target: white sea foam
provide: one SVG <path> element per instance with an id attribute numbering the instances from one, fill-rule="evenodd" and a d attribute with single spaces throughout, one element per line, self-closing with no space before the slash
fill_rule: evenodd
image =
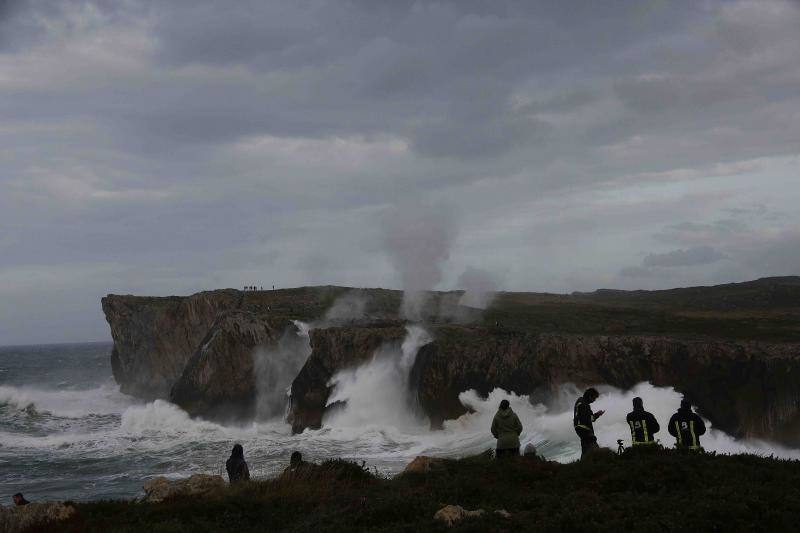
<path id="1" fill-rule="evenodd" d="M 41 482 L 46 491 L 55 478 L 64 480 L 62 497 L 75 495 L 75 478 L 82 476 L 98 487 L 80 494 L 131 496 L 141 487 L 141 480 L 156 475 L 183 477 L 196 472 L 223 472 L 224 462 L 234 442 L 242 443 L 254 477 L 275 476 L 285 465 L 291 452 L 299 449 L 308 460 L 318 461 L 335 456 L 364 461 L 386 473 L 397 473 L 417 454 L 457 457 L 478 453 L 496 445 L 488 429 L 501 399 L 508 399 L 523 423 L 522 446 L 532 442 L 546 458 L 566 462 L 577 459 L 580 447 L 572 426 L 572 405 L 581 391 L 569 384 L 558 388 L 545 405 L 532 403 L 528 397 L 497 389 L 483 397 L 474 391 L 465 391 L 458 397 L 469 413 L 444 423 L 444 430 L 430 431 L 427 420 L 414 409 L 408 376 L 420 347 L 430 340 L 422 328 L 410 327 L 401 348 L 388 344 L 362 367 L 338 373 L 330 383 L 335 386 L 330 400 L 343 405 L 324 420 L 323 428 L 292 436 L 290 426 L 281 420 L 262 420 L 245 426 L 221 424 L 191 417 L 177 406 L 159 399 L 145 404 L 119 393 L 114 384 L 82 390 L 70 389 L 68 382 L 53 388 L 0 385 L 0 462 L 22 457 L 32 465 L 24 474 L 27 483 Z M 641 396 L 664 428 L 656 435 L 668 447 L 674 441 L 666 432 L 666 423 L 679 404 L 681 396 L 670 388 L 658 388 L 644 382 L 627 392 L 605 387 L 593 408 L 607 411 L 595 424 L 600 444 L 615 449 L 617 439 L 630 440 L 625 418 L 634 396 Z M 712 427 L 701 442 L 708 451 L 758 454 L 800 459 L 800 452 L 764 442 L 735 440 Z"/>
<path id="2" fill-rule="evenodd" d="M 207 433 L 222 432 L 226 430 L 224 426 L 198 419 L 193 419 L 184 411 L 177 406 L 164 400 L 156 400 L 145 405 L 129 407 L 121 416 L 120 429 L 127 434 L 136 435 L 145 435 L 156 433 L 167 435 L 185 433 L 190 433 L 196 435 Z"/>
<path id="3" fill-rule="evenodd" d="M 65 389 L 45 390 L 27 386 L 19 387 L 4 385 L 0 385 L 0 405 L 5 404 L 21 409 L 34 410 L 41 413 L 49 413 L 56 416 L 68 418 L 78 418 L 90 415 L 102 415 L 120 413 L 128 406 L 135 402 L 132 398 L 119 392 L 117 386 L 110 384 L 91 389 Z"/>
<path id="4" fill-rule="evenodd" d="M 333 411 L 325 420 L 326 426 L 354 428 L 361 427 L 379 428 L 386 427 L 395 429 L 418 430 L 429 425 L 427 421 L 417 416 L 411 408 L 408 377 L 417 355 L 419 348 L 432 340 L 429 334 L 420 326 L 407 326 L 407 334 L 399 351 L 391 344 L 386 344 L 377 350 L 370 362 L 355 369 L 349 369 L 338 372 L 329 383 L 334 387 L 327 404 L 341 403 L 342 407 Z"/>
<path id="5" fill-rule="evenodd" d="M 285 417 L 288 404 L 290 390 L 292 382 L 306 361 L 311 352 L 309 337 L 309 325 L 300 321 L 293 321 L 296 329 L 290 328 L 286 329 L 277 343 L 267 348 L 259 348 L 254 351 L 253 358 L 257 396 L 257 418 L 262 421 Z"/>

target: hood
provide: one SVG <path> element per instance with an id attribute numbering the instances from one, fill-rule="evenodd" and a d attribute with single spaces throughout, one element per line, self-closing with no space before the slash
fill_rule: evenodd
<path id="1" fill-rule="evenodd" d="M 514 412 L 511 408 L 505 409 L 507 410 L 498 409 L 497 414 L 497 416 L 499 416 L 502 418 L 506 418 L 511 417 Z"/>

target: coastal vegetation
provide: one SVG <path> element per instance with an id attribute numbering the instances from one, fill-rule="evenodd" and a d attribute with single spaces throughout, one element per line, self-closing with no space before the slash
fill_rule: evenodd
<path id="1" fill-rule="evenodd" d="M 448 504 L 486 511 L 482 516 L 467 518 L 452 528 L 461 531 L 642 531 L 669 530 L 724 531 L 794 531 L 800 511 L 800 462 L 748 455 L 693 454 L 670 450 L 629 450 L 620 457 L 606 450 L 577 463 L 562 464 L 526 457 L 497 461 L 489 453 L 457 460 L 440 460 L 426 472 L 411 472 L 387 479 L 357 464 L 339 460 L 325 462 L 308 474 L 246 483 L 202 496 L 175 497 L 159 503 L 108 501 L 76 503 L 77 512 L 69 521 L 47 526 L 49 531 L 187 532 L 208 531 L 387 531 L 406 532 L 448 530 L 447 526 L 433 518 L 437 511 Z M 507 517 L 497 513 L 500 509 L 509 512 Z"/>

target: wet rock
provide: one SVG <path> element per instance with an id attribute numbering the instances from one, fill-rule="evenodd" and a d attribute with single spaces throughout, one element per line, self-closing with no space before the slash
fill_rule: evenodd
<path id="1" fill-rule="evenodd" d="M 111 359 L 113 374 L 123 393 L 147 399 L 167 399 L 172 386 L 181 375 L 187 362 L 195 352 L 200 342 L 206 335 L 220 312 L 240 307 L 243 293 L 235 290 L 219 290 L 199 293 L 188 297 L 141 297 L 126 295 L 108 295 L 102 299 L 102 306 L 114 343 Z"/>
<path id="2" fill-rule="evenodd" d="M 356 367 L 370 360 L 377 349 L 383 345 L 395 345 L 398 349 L 406 333 L 405 328 L 399 325 L 385 327 L 336 327 L 316 329 L 310 332 L 311 354 L 291 386 L 291 404 L 288 419 L 296 433 L 308 428 L 317 429 L 321 426 L 327 403 L 331 390 L 330 381 L 336 372 L 348 368 Z"/>
<path id="3" fill-rule="evenodd" d="M 159 477 L 149 480 L 144 484 L 143 488 L 145 495 L 141 500 L 145 502 L 156 503 L 168 498 L 179 496 L 195 496 L 207 494 L 224 489 L 227 485 L 222 477 L 218 475 L 200 474 L 194 474 L 188 478 L 176 480 L 170 480 L 164 477 Z"/>
<path id="4" fill-rule="evenodd" d="M 234 310 L 222 312 L 210 329 L 197 350 L 187 363 L 183 372 L 171 391 L 169 400 L 191 414 L 219 420 L 249 419 L 254 416 L 257 396 L 254 366 L 254 353 L 257 348 L 264 348 L 276 342 L 285 327 L 290 325 L 289 320 L 277 321 L 266 320 L 246 311 Z"/>
<path id="5" fill-rule="evenodd" d="M 450 527 L 460 522 L 466 518 L 483 516 L 486 512 L 482 509 L 471 511 L 467 510 L 460 506 L 456 505 L 447 505 L 435 513 L 434 519 L 443 523 L 447 526 Z"/>
<path id="6" fill-rule="evenodd" d="M 602 384 L 627 389 L 641 382 L 650 382 L 657 386 L 671 386 L 690 397 L 700 411 L 714 426 L 735 436 L 778 439 L 797 445 L 797 433 L 790 430 L 800 425 L 800 344 L 706 339 L 689 339 L 667 336 L 620 336 L 537 334 L 512 331 L 499 336 L 481 328 L 462 327 L 457 331 L 450 327 L 447 335 L 437 335 L 435 340 L 421 348 L 412 371 L 411 382 L 417 393 L 417 403 L 429 417 L 434 427 L 440 427 L 443 420 L 457 418 L 467 411 L 457 397 L 465 390 L 473 389 L 482 394 L 487 394 L 497 387 L 520 394 L 532 394 L 556 390 L 562 383 L 574 383 L 580 386 Z"/>
<path id="7" fill-rule="evenodd" d="M 523 456 L 529 458 L 539 458 L 536 447 L 531 443 L 528 443 L 525 447 L 523 452 Z"/>
<path id="8" fill-rule="evenodd" d="M 444 468 L 444 462 L 442 459 L 425 456 L 418 456 L 407 465 L 400 474 L 415 473 L 427 474 L 435 470 L 440 470 Z"/>
<path id="9" fill-rule="evenodd" d="M 30 503 L 26 505 L 9 507 L 0 506 L 0 531 L 7 533 L 15 533 L 25 531 L 31 528 L 42 527 L 49 523 L 63 521 L 74 515 L 76 510 L 73 506 L 62 502 L 42 502 L 40 503 Z"/>

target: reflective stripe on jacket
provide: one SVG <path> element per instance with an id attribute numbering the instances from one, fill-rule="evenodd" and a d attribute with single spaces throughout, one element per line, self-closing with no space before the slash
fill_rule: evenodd
<path id="1" fill-rule="evenodd" d="M 668 430 L 671 435 L 675 437 L 677 446 L 692 449 L 700 449 L 700 441 L 699 437 L 706 433 L 706 428 L 702 419 L 695 413 L 690 410 L 679 409 L 670 419 Z"/>
<path id="2" fill-rule="evenodd" d="M 654 434 L 660 431 L 660 427 L 654 416 L 649 412 L 642 410 L 635 410 L 627 415 L 627 421 L 631 431 L 632 445 L 655 444 Z"/>
<path id="3" fill-rule="evenodd" d="M 594 435 L 593 422 L 595 418 L 589 403 L 582 397 L 575 402 L 573 422 L 576 432 L 580 430 L 587 431 Z"/>

